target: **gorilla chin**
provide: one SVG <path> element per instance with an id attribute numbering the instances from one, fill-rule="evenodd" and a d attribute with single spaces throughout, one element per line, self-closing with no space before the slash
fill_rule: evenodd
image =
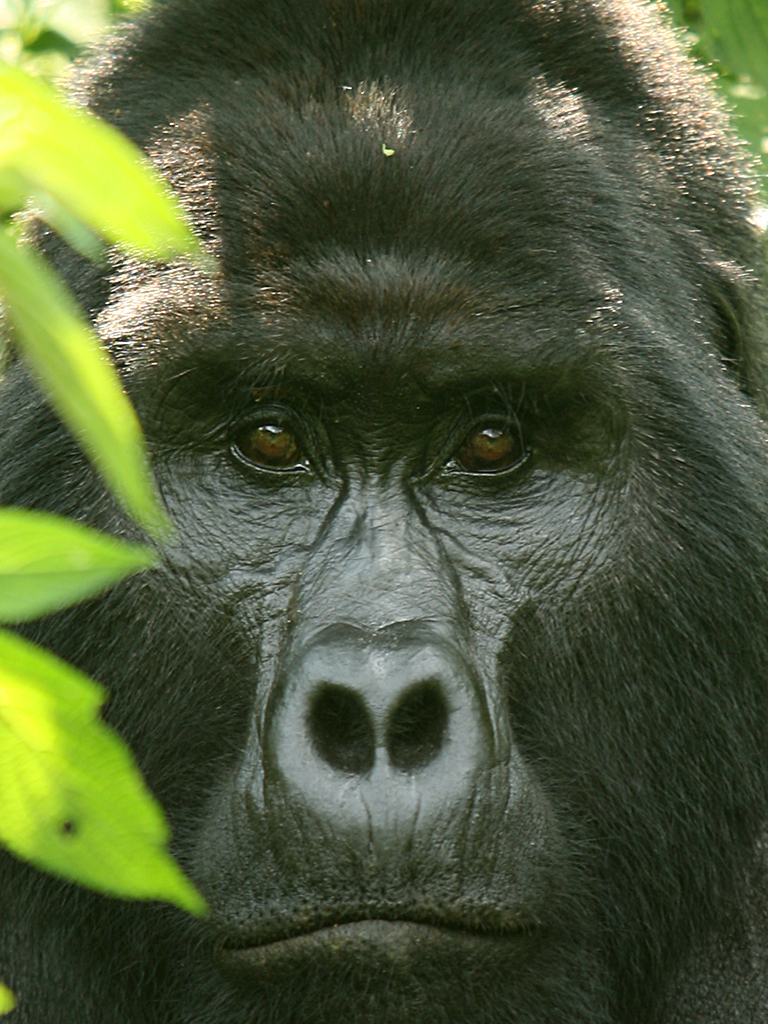
<path id="1" fill-rule="evenodd" d="M 768 477 L 766 297 L 753 175 L 708 79 L 687 59 L 658 5 L 625 0 L 159 0 L 76 71 L 73 95 L 143 146 L 178 195 L 219 270 L 208 276 L 182 262 L 156 267 L 116 253 L 96 268 L 42 227 L 36 240 L 72 286 L 111 351 L 146 432 L 159 490 L 177 529 L 158 566 L 95 600 L 22 629 L 100 681 L 111 692 L 105 715 L 132 747 L 173 828 L 175 854 L 212 909 L 204 922 L 167 906 L 121 902 L 57 881 L 0 852 L 0 975 L 20 999 L 9 1024 L 706 1024 L 768 1021 Z M 12 360 L 0 386 L 0 502 L 66 513 L 119 536 L 136 537 L 18 360 Z"/>
<path id="2" fill-rule="evenodd" d="M 541 936 L 533 928 L 495 934 L 406 921 L 367 920 L 327 927 L 264 945 L 242 949 L 220 949 L 216 955 L 217 965 L 239 995 L 250 1003 L 256 1019 L 260 1019 L 258 1007 L 280 1007 L 285 1019 L 316 1021 L 347 1020 L 378 1022 L 435 1019 L 434 991 L 441 991 L 440 1015 L 445 1002 L 451 1006 L 451 1019 L 498 1020 L 503 1007 L 513 1020 L 541 1021 L 544 1004 L 531 979 L 545 976 L 540 969 L 552 954 L 551 937 Z M 591 992 L 582 1017 L 574 1012 L 573 992 L 568 1004 L 560 1009 L 576 1020 L 606 1020 Z M 573 982 L 598 965 L 559 949 L 560 970 L 572 956 Z M 546 1014 L 561 1011 L 551 1004 L 546 1006 Z"/>

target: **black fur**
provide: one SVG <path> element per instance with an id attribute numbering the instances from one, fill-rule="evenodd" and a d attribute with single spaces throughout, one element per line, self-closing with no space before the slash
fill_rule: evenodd
<path id="1" fill-rule="evenodd" d="M 183 265 L 155 268 L 115 255 L 106 273 L 87 266 L 52 237 L 40 237 L 108 340 L 147 431 L 160 490 L 179 529 L 161 568 L 26 631 L 109 686 L 108 719 L 127 737 L 173 825 L 175 851 L 213 908 L 203 924 L 165 906 L 121 903 L 45 877 L 6 855 L 0 861 L 0 975 L 20 996 L 13 1024 L 417 1024 L 627 1024 L 768 1021 L 768 927 L 763 833 L 768 817 L 768 474 L 765 420 L 765 302 L 751 172 L 705 77 L 690 66 L 656 7 L 624 0 L 180 0 L 162 5 L 80 72 L 78 95 L 144 146 L 173 184 L 222 270 L 213 280 Z M 135 536 L 17 362 L 0 391 L 0 502 L 61 511 L 122 535 Z M 365 709 L 414 678 L 435 714 L 405 717 L 399 746 L 378 747 L 392 783 L 374 791 L 352 717 L 329 726 L 305 712 L 306 760 L 287 760 L 284 721 L 307 680 L 318 649 L 333 683 Z M 295 435 L 301 449 L 291 472 L 243 464 L 250 429 L 265 423 Z M 476 458 L 492 427 L 521 457 L 503 473 Z M 431 754 L 425 738 L 442 712 L 450 726 Z M 431 657 L 426 688 L 409 658 Z"/>

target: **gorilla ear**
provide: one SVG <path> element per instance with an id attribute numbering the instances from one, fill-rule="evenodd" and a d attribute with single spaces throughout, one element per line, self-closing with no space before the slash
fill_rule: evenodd
<path id="1" fill-rule="evenodd" d="M 706 301 L 712 311 L 713 321 L 712 337 L 718 347 L 724 366 L 742 391 L 759 405 L 764 416 L 768 417 L 768 309 L 762 295 L 761 283 L 756 274 L 729 261 L 708 260 L 704 285 Z"/>

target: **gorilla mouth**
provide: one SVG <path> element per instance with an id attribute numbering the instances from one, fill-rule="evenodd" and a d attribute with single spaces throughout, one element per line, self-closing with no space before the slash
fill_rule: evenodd
<path id="1" fill-rule="evenodd" d="M 229 939 L 218 947 L 215 956 L 221 966 L 250 963 L 255 967 L 264 960 L 326 945 L 330 947 L 373 944 L 387 947 L 392 943 L 437 942 L 450 936 L 452 942 L 463 940 L 470 943 L 505 942 L 513 938 L 540 931 L 541 923 L 527 911 L 484 908 L 480 911 L 412 913 L 377 911 L 324 914 L 317 913 L 296 915 L 282 921 L 279 927 L 245 937 Z"/>
<path id="2" fill-rule="evenodd" d="M 410 969 L 416 959 L 425 957 L 441 960 L 448 954 L 454 963 L 463 958 L 482 959 L 492 947 L 507 949 L 518 940 L 539 931 L 535 923 L 520 916 L 514 926 L 510 923 L 505 929 L 476 927 L 468 922 L 369 917 L 341 922 L 309 924 L 286 931 L 279 937 L 261 938 L 248 944 L 222 945 L 214 952 L 214 960 L 219 970 L 235 984 L 251 988 L 256 977 L 266 981 L 271 968 L 279 972 L 294 968 L 299 970 L 309 962 L 325 961 L 337 967 L 363 962 L 384 966 L 387 970 Z"/>
<path id="3" fill-rule="evenodd" d="M 473 947 L 504 943 L 535 931 L 534 926 L 522 926 L 504 931 L 487 931 L 405 920 L 393 921 L 382 918 L 367 918 L 341 924 L 327 925 L 249 945 L 219 947 L 214 956 L 217 965 L 226 974 L 240 975 L 264 968 L 272 964 L 325 951 L 337 956 L 345 951 L 352 953 L 365 947 L 375 948 L 393 962 L 412 955 L 413 951 L 449 945 L 455 952 L 458 945 Z"/>

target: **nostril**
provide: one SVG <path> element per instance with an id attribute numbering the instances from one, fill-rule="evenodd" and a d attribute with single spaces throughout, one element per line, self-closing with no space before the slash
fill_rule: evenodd
<path id="1" fill-rule="evenodd" d="M 359 775 L 365 774 L 373 768 L 375 757 L 375 740 L 373 728 L 368 712 L 360 695 L 352 689 L 331 683 L 322 683 L 312 697 L 308 718 L 308 727 L 312 742 L 318 754 L 328 765 L 337 770 Z"/>
<path id="2" fill-rule="evenodd" d="M 403 771 L 413 771 L 426 766 L 437 756 L 443 744 L 448 720 L 448 708 L 440 681 L 429 679 L 412 686 L 402 697 L 393 711 L 389 720 L 386 745 L 392 765 Z"/>

